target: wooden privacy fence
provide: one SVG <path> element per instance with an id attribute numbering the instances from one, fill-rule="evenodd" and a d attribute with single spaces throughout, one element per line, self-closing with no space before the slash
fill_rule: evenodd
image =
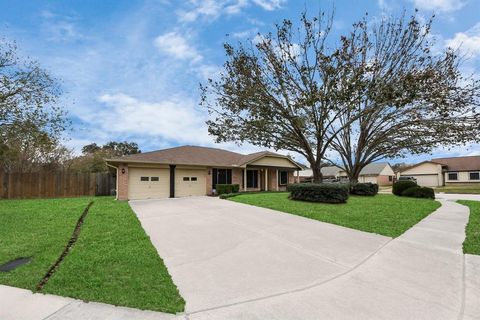
<path id="1" fill-rule="evenodd" d="M 86 196 L 105 195 L 111 195 L 115 189 L 116 183 L 116 179 L 111 173 L 83 173 L 64 171 L 56 172 L 13 173 L 6 173 L 0 172 L 0 199 L 9 199 L 48 198 Z"/>

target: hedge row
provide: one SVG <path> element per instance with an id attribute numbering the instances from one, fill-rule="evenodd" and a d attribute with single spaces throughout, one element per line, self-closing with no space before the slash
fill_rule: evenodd
<path id="1" fill-rule="evenodd" d="M 239 184 L 216 184 L 216 193 L 219 195 L 225 194 L 238 193 L 240 188 L 239 189 Z"/>
<path id="2" fill-rule="evenodd" d="M 373 196 L 377 194 L 379 189 L 378 184 L 370 183 L 354 183 L 350 184 L 350 194 L 354 195 L 367 196 Z"/>
<path id="3" fill-rule="evenodd" d="M 393 184 L 392 189 L 392 193 L 395 195 L 402 196 L 403 191 L 404 191 L 409 188 L 414 187 L 418 186 L 417 185 L 416 183 L 410 180 L 402 180 L 404 181 L 399 181 Z"/>
<path id="4" fill-rule="evenodd" d="M 402 192 L 402 196 L 420 198 L 426 198 L 435 199 L 435 194 L 433 189 L 431 188 L 418 186 L 414 186 L 407 189 Z"/>
<path id="5" fill-rule="evenodd" d="M 426 198 L 435 199 L 435 194 L 433 189 L 431 188 L 418 186 L 415 182 L 408 180 L 403 181 L 399 181 L 393 184 L 392 191 L 393 194 L 400 196 L 420 198 Z"/>
<path id="6" fill-rule="evenodd" d="M 290 198 L 296 200 L 300 200 L 316 202 L 333 203 L 345 203 L 349 196 L 349 188 L 347 185 L 339 184 L 327 184 L 305 183 L 300 183 L 298 184 L 291 184 L 287 186 L 287 189 L 290 193 Z"/>

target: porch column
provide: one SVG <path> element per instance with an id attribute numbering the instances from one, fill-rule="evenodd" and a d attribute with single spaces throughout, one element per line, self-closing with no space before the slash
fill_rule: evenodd
<path id="1" fill-rule="evenodd" d="M 268 169 L 264 169 L 265 171 L 265 191 L 268 191 Z"/>
<path id="2" fill-rule="evenodd" d="M 247 189 L 247 170 L 245 166 L 244 173 L 244 190 L 246 193 Z"/>
<path id="3" fill-rule="evenodd" d="M 278 168 L 276 171 L 276 181 L 275 183 L 276 187 L 276 191 L 279 191 L 279 187 L 278 174 Z"/>
<path id="4" fill-rule="evenodd" d="M 300 183 L 300 180 L 299 173 L 301 171 L 297 170 L 297 183 Z"/>

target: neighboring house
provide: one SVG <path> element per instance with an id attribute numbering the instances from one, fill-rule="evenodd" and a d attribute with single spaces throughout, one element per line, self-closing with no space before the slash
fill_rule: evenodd
<path id="1" fill-rule="evenodd" d="M 337 179 L 339 176 L 340 171 L 343 169 L 337 166 L 327 166 L 321 168 L 323 179 Z M 311 182 L 313 179 L 313 173 L 312 169 L 305 169 L 300 171 L 299 170 L 298 176 L 296 180 L 298 182 Z"/>
<path id="2" fill-rule="evenodd" d="M 266 151 L 245 155 L 221 149 L 195 146 L 183 146 L 173 148 L 126 156 L 107 160 L 107 164 L 117 169 L 117 198 L 121 200 L 178 197 L 208 195 L 213 194 L 217 184 L 239 184 L 242 191 L 276 190 L 281 191 L 286 189 L 287 184 L 294 182 L 294 172 L 302 169 L 297 163 L 287 156 Z"/>
<path id="3" fill-rule="evenodd" d="M 389 163 L 385 162 L 380 162 L 378 163 L 373 163 L 369 164 L 362 169 L 359 176 L 358 182 L 365 183 L 369 182 L 371 183 L 375 183 L 379 185 L 392 185 L 394 180 L 395 174 L 392 168 Z M 342 170 L 340 173 L 340 178 L 347 178 L 346 172 Z"/>
<path id="4" fill-rule="evenodd" d="M 480 156 L 468 156 L 466 157 L 436 158 L 429 161 L 425 161 L 412 166 L 401 171 L 399 176 L 411 176 L 417 179 L 417 184 L 424 186 L 429 186 L 433 187 L 463 183 L 461 184 L 480 183 Z"/>

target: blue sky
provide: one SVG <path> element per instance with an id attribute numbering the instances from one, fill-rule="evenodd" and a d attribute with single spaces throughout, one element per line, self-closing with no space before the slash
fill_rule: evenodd
<path id="1" fill-rule="evenodd" d="M 248 0 L 133 1 L 107 0 L 36 1 L 0 0 L 0 35 L 17 42 L 22 54 L 36 59 L 55 76 L 61 79 L 65 93 L 62 101 L 74 124 L 65 144 L 78 152 L 83 145 L 93 142 L 102 143 L 112 140 L 129 140 L 137 142 L 144 151 L 186 144 L 213 146 L 213 140 L 207 133 L 205 122 L 207 115 L 199 106 L 199 83 L 218 72 L 224 60 L 222 43 L 251 40 L 256 34 L 271 31 L 275 23 L 287 18 L 297 21 L 302 10 L 307 9 L 310 14 L 323 10 L 335 9 L 334 31 L 336 35 L 347 32 L 354 21 L 360 19 L 366 11 L 373 20 L 383 14 L 400 14 L 405 9 L 409 14 L 417 7 L 423 17 L 428 17 L 435 11 L 436 18 L 433 30 L 438 47 L 460 46 L 469 57 L 464 66 L 465 72 L 478 73 L 480 65 L 480 1 L 476 0 L 344 0 L 340 1 Z M 480 146 L 474 145 L 450 150 L 437 150 L 434 156 L 480 154 Z M 224 144 L 220 147 L 245 152 L 257 151 L 256 147 L 247 145 L 240 148 L 232 144 Z M 409 157 L 409 161 L 429 159 L 430 155 Z"/>

